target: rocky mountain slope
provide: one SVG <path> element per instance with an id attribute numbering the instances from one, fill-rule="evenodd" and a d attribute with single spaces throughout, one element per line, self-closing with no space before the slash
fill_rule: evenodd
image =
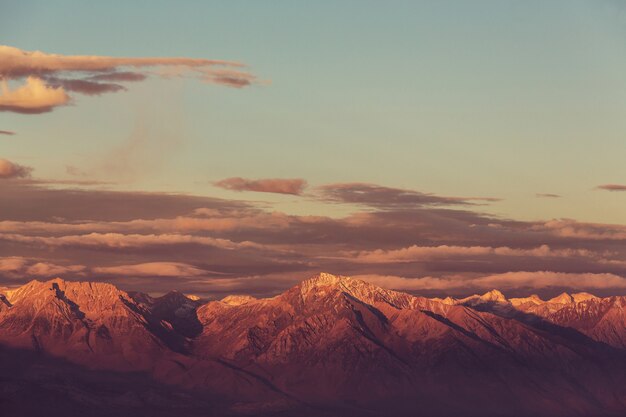
<path id="1" fill-rule="evenodd" d="M 431 299 L 380 288 L 359 280 L 322 273 L 273 298 L 258 299 L 248 296 L 233 296 L 203 304 L 174 291 L 156 299 L 141 293 L 126 293 L 109 284 L 68 282 L 58 279 L 46 282 L 34 281 L 17 289 L 4 292 L 0 298 L 0 343 L 8 349 L 5 357 L 28 351 L 52 361 L 61 360 L 88 371 L 91 380 L 108 371 L 101 381 L 111 381 L 110 372 L 130 373 L 185 392 L 186 415 L 321 415 L 502 416 L 618 416 L 626 414 L 626 297 L 599 298 L 587 293 L 565 294 L 545 302 L 536 296 L 509 300 L 497 290 L 463 299 Z M 79 377 L 66 381 L 67 392 L 59 390 L 75 408 L 86 403 L 101 404 L 98 392 L 80 393 Z M 0 400 L 11 405 L 22 395 L 7 388 L 25 384 L 23 376 L 8 375 L 0 380 Z M 155 405 L 148 400 L 121 403 L 121 409 L 135 415 Z M 177 414 L 177 400 L 170 395 L 160 412 Z M 49 384 L 48 379 L 36 380 L 41 385 Z"/>

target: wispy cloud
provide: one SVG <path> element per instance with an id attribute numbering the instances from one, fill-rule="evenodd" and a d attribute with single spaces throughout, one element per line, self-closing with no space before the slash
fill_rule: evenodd
<path id="1" fill-rule="evenodd" d="M 561 198 L 562 196 L 557 194 L 549 193 L 537 193 L 535 196 L 538 198 Z"/>
<path id="2" fill-rule="evenodd" d="M 599 189 L 609 191 L 626 191 L 626 185 L 618 184 L 603 184 L 605 185 L 600 185 L 596 188 Z"/>
<path id="3" fill-rule="evenodd" d="M 218 187 L 235 191 L 248 191 L 283 194 L 298 195 L 302 194 L 307 185 L 306 181 L 302 179 L 281 179 L 277 178 L 271 179 L 247 179 L 239 177 L 235 177 L 231 178 L 227 178 L 216 182 L 213 184 Z"/>
<path id="4" fill-rule="evenodd" d="M 4 130 L 0 130 L 0 135 L 15 135 L 15 132 L 11 131 Z"/>
<path id="5" fill-rule="evenodd" d="M 93 95 L 123 91 L 128 87 L 118 83 L 143 81 L 151 75 L 166 77 L 177 76 L 188 76 L 204 82 L 235 88 L 246 87 L 257 81 L 257 77 L 245 70 L 245 65 L 240 62 L 179 57 L 136 57 L 122 58 L 92 55 L 88 56 L 76 56 L 44 53 L 39 51 L 26 51 L 13 47 L 0 45 L 0 77 L 3 83 L 0 98 L 0 111 L 8 111 L 27 114 L 34 114 L 52 111 L 56 107 L 68 104 L 72 100 L 68 92 Z M 8 80 L 25 80 L 24 84 L 13 89 L 9 89 Z M 169 69 L 166 71 L 154 71 L 159 67 Z"/>
<path id="6" fill-rule="evenodd" d="M 32 168 L 24 166 L 17 164 L 5 159 L 0 159 L 0 179 L 28 178 L 32 172 Z"/>

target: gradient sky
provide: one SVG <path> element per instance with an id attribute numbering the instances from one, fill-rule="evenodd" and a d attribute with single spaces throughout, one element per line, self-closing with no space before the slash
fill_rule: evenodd
<path id="1" fill-rule="evenodd" d="M 395 1 L 384 4 L 372 1 L 174 2 L 165 1 L 99 2 L 0 1 L 0 43 L 22 50 L 68 55 L 205 58 L 242 62 L 257 79 L 248 87 L 234 88 L 176 76 L 165 78 L 153 74 L 143 82 L 125 84 L 129 90 L 93 96 L 73 94 L 71 103 L 37 115 L 0 111 L 0 130 L 16 134 L 0 134 L 0 158 L 32 169 L 30 184 L 23 179 L 6 181 L 37 190 L 67 188 L 58 181 L 107 181 L 89 191 L 175 192 L 242 202 L 250 207 L 300 216 L 313 215 L 342 220 L 364 210 L 379 213 L 399 208 L 355 201 L 351 195 L 318 187 L 336 184 L 366 183 L 439 196 L 470 198 L 485 197 L 499 201 L 464 200 L 463 210 L 505 221 L 513 218 L 531 228 L 558 219 L 605 226 L 617 234 L 626 232 L 626 170 L 626 6 L 621 1 Z M 309 184 L 302 195 L 234 191 L 214 183 L 234 176 L 249 179 L 303 179 Z M 596 242 L 553 243 L 563 249 L 614 250 L 607 260 L 624 263 L 624 241 L 613 236 L 609 246 L 603 247 Z M 554 272 L 609 273 L 623 278 L 625 269 L 543 265 L 530 268 Z M 468 239 L 450 235 L 429 245 L 470 245 L 515 247 L 515 242 Z M 0 220 L 14 221 L 23 195 L 13 189 L 14 203 L 5 202 Z M 43 260 L 43 255 L 18 247 L 4 248 L 0 255 Z M 417 242 L 412 241 L 384 242 L 384 249 L 408 247 Z M 102 266 L 96 259 L 84 260 L 79 252 L 66 261 Z M 403 277 L 435 273 L 408 269 L 396 272 Z M 341 242 L 343 250 L 375 250 L 369 247 Z M 538 238 L 517 246 L 541 247 L 548 239 Z M 520 265 L 491 271 L 501 273 L 529 269 Z M 11 79 L 9 88 L 17 88 L 25 80 Z M 84 213 L 67 221 L 95 219 Z M 24 220 L 51 220 L 42 213 Z M 444 202 L 427 202 L 428 211 Z M 619 186 L 610 190 L 597 188 L 609 184 Z M 195 264 L 191 254 L 184 263 Z M 148 218 L 139 211 L 134 218 Z M 146 261 L 137 255 L 132 262 Z"/>

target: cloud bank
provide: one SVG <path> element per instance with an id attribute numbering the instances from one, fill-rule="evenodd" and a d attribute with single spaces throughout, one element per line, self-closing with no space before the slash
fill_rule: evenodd
<path id="1" fill-rule="evenodd" d="M 111 281 L 129 290 L 167 291 L 174 287 L 184 291 L 217 298 L 232 292 L 244 292 L 257 296 L 273 295 L 321 270 L 353 276 L 376 276 L 381 285 L 427 295 L 466 295 L 495 287 L 509 290 L 507 295 L 527 295 L 530 290 L 548 297 L 556 288 L 594 291 L 596 295 L 626 293 L 626 226 L 617 224 L 588 223 L 567 219 L 540 221 L 520 221 L 498 217 L 481 212 L 479 205 L 444 204 L 449 197 L 372 185 L 363 188 L 362 206 L 372 210 L 357 210 L 342 217 L 287 214 L 248 202 L 180 194 L 129 192 L 92 189 L 66 189 L 22 179 L 18 181 L 0 181 L 0 258 L 5 260 L 4 269 L 0 271 L 0 284 L 12 285 L 57 269 L 63 278 Z M 317 198 L 323 203 L 328 197 L 316 190 L 305 199 Z M 386 205 L 379 199 L 382 195 L 401 195 Z M 354 200 L 350 191 L 349 198 L 329 202 L 335 204 Z M 331 189 L 345 189 L 332 184 Z"/>

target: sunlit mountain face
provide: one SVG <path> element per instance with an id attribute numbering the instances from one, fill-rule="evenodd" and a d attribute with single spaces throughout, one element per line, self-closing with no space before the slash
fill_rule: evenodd
<path id="1" fill-rule="evenodd" d="M 3 293 L 0 316 L 3 369 L 7 370 L 0 384 L 6 399 L 3 408 L 12 415 L 34 415 L 54 406 L 70 415 L 128 415 L 150 413 L 161 415 L 380 415 L 452 415 L 520 416 L 621 415 L 626 404 L 626 317 L 624 296 L 598 297 L 588 293 L 562 294 L 547 301 L 535 296 L 507 299 L 498 289 L 465 298 L 427 298 L 389 290 L 352 278 L 320 273 L 271 298 L 231 295 L 219 301 L 205 301 L 174 291 L 155 298 L 141 292 L 125 292 L 109 284 L 55 280 L 35 281 Z M 27 401 L 35 391 L 38 402 Z"/>
<path id="2" fill-rule="evenodd" d="M 561 0 L 394 1 L 262 2 L 5 0 L 0 2 L 0 417 L 76 416 L 355 417 L 626 417 L 626 116 L 626 6 L 619 1 Z"/>

